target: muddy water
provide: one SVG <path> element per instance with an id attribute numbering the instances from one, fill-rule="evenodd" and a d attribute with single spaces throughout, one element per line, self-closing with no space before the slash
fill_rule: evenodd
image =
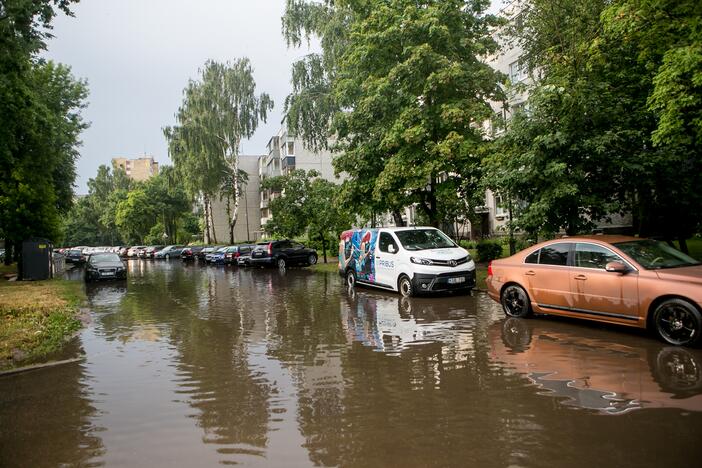
<path id="1" fill-rule="evenodd" d="M 346 290 L 335 275 L 323 275 L 304 270 L 251 270 L 133 261 L 128 283 L 90 285 L 87 289 L 93 320 L 72 345 L 86 357 L 80 362 L 0 379 L 0 466 L 202 466 L 224 464 L 271 466 L 468 466 L 485 467 L 698 466 L 702 448 L 702 351 L 667 347 L 641 333 L 557 319 L 505 320 L 499 308 L 483 295 L 402 300 L 398 296 L 366 289 Z"/>

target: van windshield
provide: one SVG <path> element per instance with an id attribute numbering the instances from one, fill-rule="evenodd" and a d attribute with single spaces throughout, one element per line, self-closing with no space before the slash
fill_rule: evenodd
<path id="1" fill-rule="evenodd" d="M 452 248 L 457 247 L 455 243 L 447 236 L 440 231 L 435 229 L 411 229 L 409 230 L 396 231 L 395 233 L 402 245 L 406 250 L 413 251 L 429 249 Z"/>

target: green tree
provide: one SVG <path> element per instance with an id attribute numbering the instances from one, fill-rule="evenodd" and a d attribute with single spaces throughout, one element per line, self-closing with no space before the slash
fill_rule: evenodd
<path id="1" fill-rule="evenodd" d="M 71 0 L 40 1 L 6 0 L 0 6 L 0 236 L 5 238 L 8 251 L 4 261 L 9 262 L 13 260 L 13 246 L 21 247 L 21 240 L 30 236 L 42 236 L 57 240 L 60 235 L 59 214 L 68 210 L 72 200 L 72 186 L 75 176 L 75 148 L 78 143 L 77 136 L 84 127 L 79 112 L 87 93 L 84 83 L 75 80 L 67 67 L 39 60 L 36 55 L 45 48 L 45 40 L 50 37 L 51 21 L 59 10 L 70 15 Z"/>
<path id="2" fill-rule="evenodd" d="M 231 202 L 229 223 L 230 227 L 230 242 L 233 242 L 233 227 L 237 222 L 240 190 L 238 185 L 240 178 L 233 175 L 239 174 L 238 152 L 241 140 L 252 136 L 261 120 L 266 121 L 268 111 L 272 109 L 274 103 L 266 93 L 256 94 L 256 87 L 250 62 L 246 57 L 224 65 L 209 59 L 201 71 L 201 82 L 190 81 L 184 92 L 185 98 L 176 115 L 177 125 L 163 129 L 169 144 L 169 151 L 179 175 L 184 179 L 190 194 L 202 197 L 205 205 L 206 240 L 217 242 L 212 221 L 211 200 L 220 193 L 224 177 L 232 177 L 233 190 L 228 192 Z"/>
<path id="3" fill-rule="evenodd" d="M 146 190 L 143 187 L 139 186 L 130 191 L 126 199 L 119 202 L 117 206 L 116 217 L 116 224 L 125 240 L 131 243 L 135 243 L 142 244 L 157 220 L 157 214 Z"/>
<path id="4" fill-rule="evenodd" d="M 638 40 L 628 23 L 640 14 L 622 14 L 622 2 L 563 0 L 557 3 L 544 0 L 533 0 L 522 13 L 512 32 L 524 50 L 523 63 L 538 79 L 531 89 L 526 112 L 518 113 L 509 123 L 506 134 L 493 145 L 494 152 L 484 160 L 490 187 L 526 202 L 516 223 L 527 231 L 553 233 L 563 228 L 570 234 L 590 230 L 596 222 L 616 213 L 632 213 L 638 234 L 684 238 L 690 235 L 699 222 L 702 200 L 694 189 L 702 180 L 699 153 L 686 137 L 663 143 L 655 139 L 660 127 L 654 103 L 657 68 L 652 66 L 653 48 L 667 49 L 656 40 Z M 655 8 L 661 22 L 668 13 L 659 2 Z M 687 22 L 692 21 L 692 8 L 687 8 Z M 662 34 L 663 42 L 674 43 L 673 39 Z M 684 34 L 677 38 L 684 43 L 689 39 Z M 644 2 L 650 7 L 657 2 Z"/>
<path id="5" fill-rule="evenodd" d="M 327 261 L 327 236 L 331 233 L 337 238 L 341 231 L 350 227 L 353 221 L 353 216 L 339 202 L 340 186 L 320 177 L 317 171 L 296 170 L 286 175 L 270 178 L 263 181 L 262 188 L 273 189 L 282 194 L 270 201 L 269 206 L 272 216 L 265 226 L 266 231 L 271 234 L 289 238 L 298 237 L 307 232 L 308 238 L 315 237 L 321 239 L 324 260 Z"/>
<path id="6" fill-rule="evenodd" d="M 179 178 L 172 166 L 163 166 L 158 175 L 150 178 L 143 184 L 143 189 L 150 201 L 151 208 L 156 216 L 160 230 L 159 242 L 164 239 L 163 233 L 168 242 L 178 242 L 178 232 L 179 222 L 184 215 L 191 209 L 191 204 L 185 191 L 179 182 Z"/>
<path id="7" fill-rule="evenodd" d="M 291 128 L 315 141 L 316 130 L 330 113 L 332 117 L 325 137 L 337 137 L 335 169 L 350 175 L 343 191 L 347 201 L 372 211 L 391 211 L 399 224 L 401 208 L 416 203 L 432 224 L 437 225 L 444 220 L 440 202 L 443 196 L 455 201 L 461 176 L 472 178 L 467 172 L 478 167 L 476 154 L 483 141 L 480 124 L 493 116 L 488 100 L 501 100 L 500 75 L 480 59 L 498 50 L 490 31 L 501 22 L 493 16 L 484 14 L 488 1 L 428 1 L 392 0 L 360 2 L 331 2 L 323 6 L 289 2 L 283 28 L 293 45 L 305 34 L 321 34 L 324 53 L 321 59 L 309 58 L 306 74 L 294 69 L 293 80 L 301 85 L 287 101 L 294 117 L 288 122 Z M 328 86 L 331 97 L 317 107 L 322 118 L 309 120 L 312 129 L 305 129 L 305 111 L 317 102 L 310 93 L 319 80 L 320 96 L 326 96 L 323 86 Z"/>

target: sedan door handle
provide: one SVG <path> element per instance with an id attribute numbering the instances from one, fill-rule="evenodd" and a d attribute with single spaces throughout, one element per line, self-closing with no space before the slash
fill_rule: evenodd
<path id="1" fill-rule="evenodd" d="M 585 280 L 588 278 L 584 275 L 578 275 L 573 278 L 576 280 Z"/>
<path id="2" fill-rule="evenodd" d="M 536 273 L 532 270 L 530 270 L 525 272 L 525 275 L 530 276 L 534 276 Z"/>

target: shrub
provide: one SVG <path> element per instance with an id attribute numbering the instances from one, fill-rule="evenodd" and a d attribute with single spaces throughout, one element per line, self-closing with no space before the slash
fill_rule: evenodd
<path id="1" fill-rule="evenodd" d="M 477 251 L 478 261 L 482 262 L 486 262 L 502 257 L 502 245 L 499 243 L 487 241 L 480 241 L 476 247 Z"/>

